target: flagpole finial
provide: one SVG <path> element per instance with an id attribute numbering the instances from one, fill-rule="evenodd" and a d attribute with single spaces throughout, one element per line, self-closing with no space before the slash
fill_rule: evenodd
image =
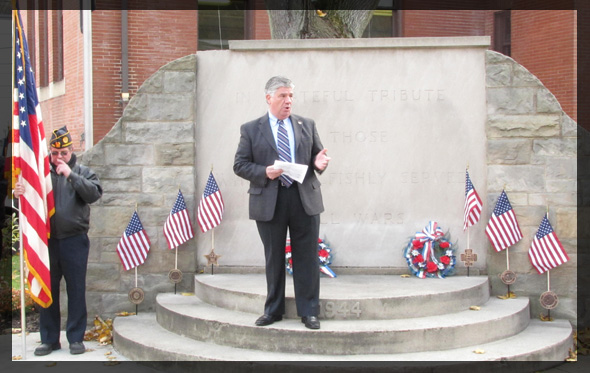
<path id="1" fill-rule="evenodd" d="M 135 206 L 135 211 L 136 213 L 138 208 L 138 204 L 136 201 Z"/>
<path id="2" fill-rule="evenodd" d="M 469 167 L 469 162 L 467 162 L 466 170 L 467 169 L 468 171 Z"/>
<path id="3" fill-rule="evenodd" d="M 213 170 L 213 164 L 211 164 L 211 173 Z"/>

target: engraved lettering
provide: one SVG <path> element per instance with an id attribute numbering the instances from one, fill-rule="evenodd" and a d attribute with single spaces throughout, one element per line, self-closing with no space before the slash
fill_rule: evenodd
<path id="1" fill-rule="evenodd" d="M 362 311 L 361 307 L 360 302 L 334 301 L 328 301 L 324 302 L 320 301 L 319 306 L 320 310 L 319 315 L 320 318 L 329 319 L 335 319 L 333 318 L 344 319 L 352 318 L 356 317 L 358 319 L 362 315 Z"/>

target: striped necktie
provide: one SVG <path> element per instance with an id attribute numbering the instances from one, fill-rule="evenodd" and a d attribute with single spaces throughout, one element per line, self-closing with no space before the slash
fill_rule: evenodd
<path id="1" fill-rule="evenodd" d="M 292 161 L 289 140 L 288 134 L 284 123 L 282 119 L 278 121 L 277 144 L 279 159 L 282 161 L 290 163 Z M 285 187 L 290 187 L 293 182 L 291 178 L 285 175 L 281 175 L 279 178 Z"/>

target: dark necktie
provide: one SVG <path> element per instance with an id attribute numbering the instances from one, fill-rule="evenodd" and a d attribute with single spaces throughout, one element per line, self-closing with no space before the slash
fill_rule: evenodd
<path id="1" fill-rule="evenodd" d="M 278 124 L 279 125 L 277 135 L 277 146 L 279 155 L 279 159 L 282 161 L 291 163 L 292 159 L 291 156 L 289 140 L 288 134 L 283 121 L 279 119 Z M 279 178 L 284 186 L 289 187 L 294 182 L 291 178 L 285 175 L 281 175 Z"/>

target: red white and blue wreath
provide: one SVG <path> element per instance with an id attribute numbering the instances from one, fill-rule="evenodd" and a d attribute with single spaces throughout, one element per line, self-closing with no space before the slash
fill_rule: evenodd
<path id="1" fill-rule="evenodd" d="M 443 232 L 437 222 L 431 221 L 421 232 L 417 232 L 410 240 L 404 251 L 404 255 L 411 273 L 420 278 L 431 277 L 436 277 L 443 278 L 454 273 L 454 268 L 456 261 L 453 246 Z"/>
<path id="2" fill-rule="evenodd" d="M 332 258 L 331 249 L 322 239 L 318 239 L 318 254 L 319 266 L 320 272 L 324 274 L 329 277 L 333 278 L 337 277 L 334 271 L 328 266 L 332 264 Z M 292 249 L 289 238 L 287 242 L 285 250 L 285 263 L 287 272 L 291 275 L 293 274 Z"/>

